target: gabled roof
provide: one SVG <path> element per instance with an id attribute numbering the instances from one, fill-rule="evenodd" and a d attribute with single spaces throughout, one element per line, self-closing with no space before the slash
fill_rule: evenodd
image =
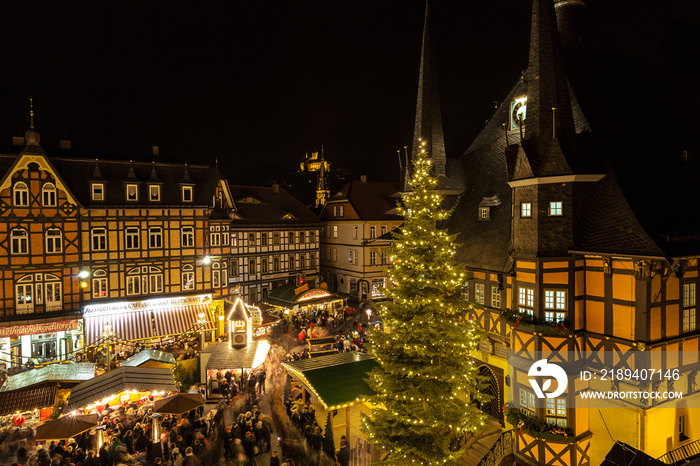
<path id="1" fill-rule="evenodd" d="M 47 382 L 79 382 L 91 379 L 95 374 L 95 363 L 70 363 L 68 364 L 53 364 L 20 373 L 9 377 L 0 388 L 0 392 L 4 392 L 23 389 L 27 388 L 31 386 Z"/>
<path id="2" fill-rule="evenodd" d="M 400 198 L 400 188 L 398 184 L 392 182 L 352 181 L 346 185 L 329 199 L 322 213 L 329 209 L 329 206 L 336 202 L 348 201 L 356 212 L 360 220 L 403 220 L 400 216 L 389 212 L 396 207 L 397 203 Z"/>
<path id="3" fill-rule="evenodd" d="M 172 354 L 168 352 L 150 349 L 146 349 L 130 357 L 121 363 L 121 366 L 125 366 L 138 367 L 150 362 L 169 364 L 176 365 L 177 362 Z"/>
<path id="4" fill-rule="evenodd" d="M 247 369 L 255 369 L 254 365 L 264 362 L 265 358 L 270 347 L 269 342 L 262 340 L 258 340 L 247 343 L 249 344 L 243 348 L 232 348 L 228 342 L 217 343 L 213 345 L 209 345 L 207 348 L 215 347 L 211 351 L 211 355 L 207 363 L 206 370 Z"/>
<path id="5" fill-rule="evenodd" d="M 282 226 L 320 225 L 321 223 L 311 210 L 282 188 L 276 190 L 271 187 L 260 187 L 235 185 L 230 187 L 234 201 L 235 207 L 234 215 L 231 221 L 232 225 L 239 226 L 271 225 Z"/>

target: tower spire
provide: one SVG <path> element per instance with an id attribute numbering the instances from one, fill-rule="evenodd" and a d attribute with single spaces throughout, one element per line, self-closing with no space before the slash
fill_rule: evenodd
<path id="1" fill-rule="evenodd" d="M 575 131 L 567 78 L 565 74 L 553 0 L 533 0 L 529 57 L 529 65 L 526 73 L 527 89 L 527 118 L 525 122 L 525 138 L 534 150 L 529 155 L 536 175 L 546 174 L 570 173 L 570 169 L 561 153 L 572 149 Z M 553 108 L 557 109 L 555 115 Z"/>
<path id="2" fill-rule="evenodd" d="M 30 128 L 33 129 L 35 128 L 34 121 L 33 101 L 33 97 L 30 96 Z"/>
<path id="3" fill-rule="evenodd" d="M 430 33 L 430 7 L 429 0 L 427 0 L 426 5 L 422 44 L 415 123 L 411 157 L 415 158 L 421 150 L 421 140 L 425 142 L 425 149 L 433 162 L 433 173 L 437 176 L 445 176 L 446 159 L 438 85 L 433 56 Z M 407 177 L 405 184 L 411 178 Z"/>

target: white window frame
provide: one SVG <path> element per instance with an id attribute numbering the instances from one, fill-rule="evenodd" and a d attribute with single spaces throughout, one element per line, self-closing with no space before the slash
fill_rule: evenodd
<path id="1" fill-rule="evenodd" d="M 482 306 L 485 302 L 485 285 L 482 283 L 475 283 L 475 300 L 478 304 L 482 304 Z"/>
<path id="2" fill-rule="evenodd" d="M 501 305 L 501 293 L 498 286 L 492 286 L 491 289 L 491 305 L 492 307 L 500 309 Z"/>
<path id="3" fill-rule="evenodd" d="M 109 294 L 107 272 L 104 270 L 95 270 L 92 275 L 93 276 L 92 283 L 92 297 L 95 299 L 103 298 L 107 298 Z"/>
<path id="4" fill-rule="evenodd" d="M 375 239 L 376 237 L 376 226 L 370 226 L 370 239 Z"/>
<path id="5" fill-rule="evenodd" d="M 212 265 L 212 287 L 215 288 L 220 288 L 221 286 L 221 275 L 220 266 L 217 262 Z"/>
<path id="6" fill-rule="evenodd" d="M 221 237 L 220 232 L 213 231 L 215 232 L 210 232 L 210 246 L 215 247 L 217 247 L 221 245 Z"/>
<path id="7" fill-rule="evenodd" d="M 11 231 L 10 235 L 11 241 L 11 255 L 23 255 L 28 254 L 29 234 L 27 230 L 23 228 L 16 228 Z"/>
<path id="8" fill-rule="evenodd" d="M 567 311 L 566 298 L 567 294 L 566 290 L 554 289 L 544 289 L 545 300 L 544 304 L 545 314 L 545 320 L 556 322 L 561 322 L 565 320 Z"/>
<path id="9" fill-rule="evenodd" d="M 107 232 L 106 228 L 102 227 L 98 227 L 91 230 L 91 249 L 93 252 L 98 251 L 107 251 Z"/>
<path id="10" fill-rule="evenodd" d="M 190 264 L 186 264 L 182 266 L 181 279 L 181 286 L 182 290 L 190 290 L 195 289 L 195 280 L 194 267 Z"/>
<path id="11" fill-rule="evenodd" d="M 126 200 L 128 202 L 138 202 L 139 200 L 139 185 L 134 183 L 127 183 L 126 186 L 125 190 Z M 132 191 L 134 195 L 132 198 L 130 195 Z"/>
<path id="12" fill-rule="evenodd" d="M 148 231 L 149 241 L 149 249 L 163 249 L 163 228 L 158 226 L 155 227 L 149 227 Z"/>
<path id="13" fill-rule="evenodd" d="M 344 218 L 344 205 L 340 205 L 339 208 L 339 216 L 340 218 Z"/>
<path id="14" fill-rule="evenodd" d="M 338 227 L 339 226 L 335 225 L 333 227 L 333 238 L 337 238 L 338 236 Z"/>
<path id="15" fill-rule="evenodd" d="M 181 229 L 181 247 L 194 247 L 194 226 L 182 226 Z"/>
<path id="16" fill-rule="evenodd" d="M 695 331 L 697 329 L 696 312 L 696 283 L 692 283 L 683 283 L 682 288 L 682 297 L 681 301 L 682 305 L 682 325 L 684 333 Z"/>
<path id="17" fill-rule="evenodd" d="M 105 201 L 104 183 L 92 183 L 91 186 L 91 200 L 94 201 Z"/>
<path id="18" fill-rule="evenodd" d="M 53 183 L 47 182 L 42 187 L 42 207 L 57 207 L 57 189 Z"/>
<path id="19" fill-rule="evenodd" d="M 140 228 L 131 226 L 133 227 L 125 227 L 125 249 L 130 250 L 136 250 L 140 248 Z"/>
<path id="20" fill-rule="evenodd" d="M 47 254 L 59 254 L 63 252 L 63 236 L 61 230 L 57 228 L 48 228 L 45 233 L 45 250 Z"/>
<path id="21" fill-rule="evenodd" d="M 518 297 L 519 311 L 527 313 L 532 316 L 534 315 L 534 289 L 520 286 L 518 289 Z"/>
<path id="22" fill-rule="evenodd" d="M 13 205 L 16 207 L 29 207 L 29 189 L 26 183 L 19 181 L 14 184 L 13 189 Z"/>
<path id="23" fill-rule="evenodd" d="M 521 203 L 521 218 L 532 218 L 532 203 L 528 202 L 526 203 Z"/>
<path id="24" fill-rule="evenodd" d="M 152 202 L 160 202 L 161 200 L 161 186 L 158 184 L 150 184 L 149 187 L 149 201 Z M 155 198 L 154 196 L 155 193 Z"/>
<path id="25" fill-rule="evenodd" d="M 181 189 L 182 202 L 185 203 L 190 203 L 194 201 L 193 197 L 193 186 L 182 186 Z"/>
<path id="26" fill-rule="evenodd" d="M 563 216 L 563 202 L 561 201 L 551 201 L 549 204 L 549 215 L 550 217 L 557 216 Z"/>

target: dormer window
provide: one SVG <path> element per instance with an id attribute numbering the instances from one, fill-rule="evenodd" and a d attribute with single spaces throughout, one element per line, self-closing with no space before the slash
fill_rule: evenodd
<path id="1" fill-rule="evenodd" d="M 161 200 L 161 186 L 159 185 L 150 185 L 149 188 L 149 201 L 154 202 L 160 202 Z"/>
<path id="2" fill-rule="evenodd" d="M 486 220 L 490 219 L 490 208 L 488 207 L 483 207 L 479 208 L 479 219 L 482 220 Z"/>
<path id="3" fill-rule="evenodd" d="M 478 213 L 477 213 L 479 221 L 486 221 L 490 220 L 492 212 L 492 208 L 497 208 L 502 204 L 497 194 L 490 197 L 484 197 L 478 206 Z"/>
<path id="4" fill-rule="evenodd" d="M 182 186 L 182 201 L 185 202 L 193 202 L 193 187 L 191 186 Z"/>
<path id="5" fill-rule="evenodd" d="M 104 184 L 102 183 L 92 183 L 91 188 L 91 200 L 94 201 L 104 201 Z"/>
<path id="6" fill-rule="evenodd" d="M 136 184 L 127 184 L 126 187 L 126 200 L 129 202 L 134 202 L 138 201 L 138 185 Z"/>
<path id="7" fill-rule="evenodd" d="M 13 192 L 14 206 L 25 207 L 29 205 L 28 198 L 29 191 L 27 185 L 23 182 L 18 182 L 14 184 Z"/>

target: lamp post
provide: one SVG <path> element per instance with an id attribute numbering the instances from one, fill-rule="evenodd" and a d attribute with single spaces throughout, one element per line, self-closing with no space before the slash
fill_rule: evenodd
<path id="1" fill-rule="evenodd" d="M 111 367 L 111 349 L 110 345 L 111 343 L 111 339 L 114 335 L 111 324 L 107 321 L 104 326 L 103 331 L 103 337 L 107 342 L 107 371 L 109 371 Z"/>

